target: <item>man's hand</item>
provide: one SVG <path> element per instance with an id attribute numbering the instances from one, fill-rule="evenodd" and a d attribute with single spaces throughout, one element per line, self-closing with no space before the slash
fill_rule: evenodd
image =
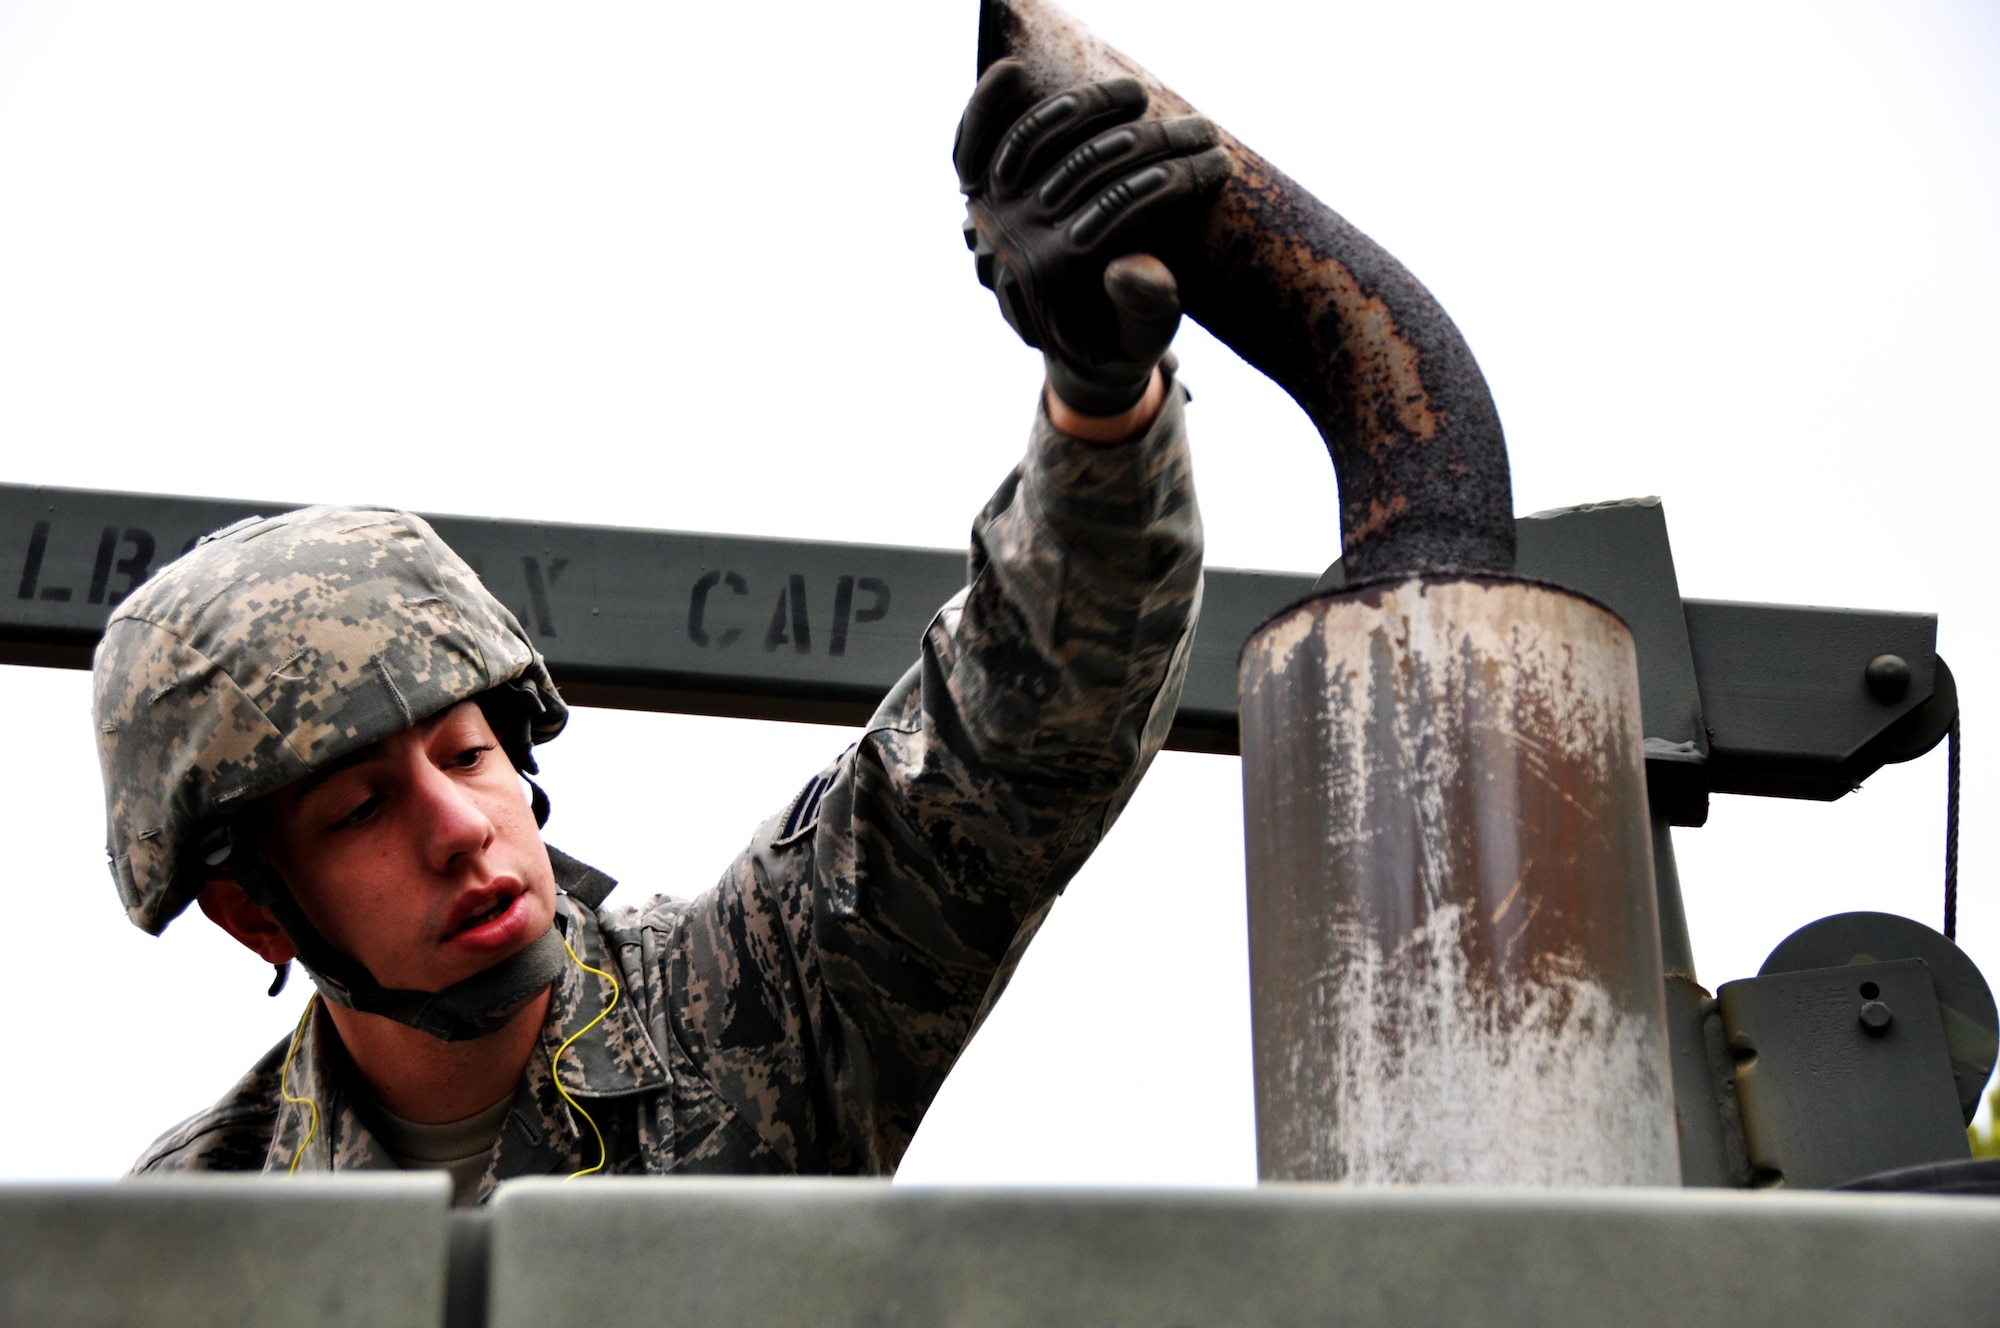
<path id="1" fill-rule="evenodd" d="M 1144 121 L 1148 95 L 1136 80 L 1124 78 L 1086 85 L 1031 104 L 1025 67 L 1012 60 L 996 63 L 980 81 L 960 123 L 954 158 L 968 202 L 967 238 L 980 280 L 995 292 L 1003 314 L 1027 344 L 1044 352 L 1052 397 L 1081 417 L 1124 417 L 1154 394 L 1155 372 L 1177 329 L 1181 311 L 1174 277 L 1160 260 L 1135 251 L 1177 225 L 1186 226 L 1230 171 L 1213 124 L 1199 117 Z"/>

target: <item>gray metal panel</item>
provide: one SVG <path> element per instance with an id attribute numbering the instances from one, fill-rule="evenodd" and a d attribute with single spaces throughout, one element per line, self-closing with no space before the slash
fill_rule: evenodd
<path id="1" fill-rule="evenodd" d="M 1970 1158 L 1963 1116 L 1929 968 L 1918 958 L 1771 974 L 1722 984 L 1715 997 L 1730 1050 L 1736 1059 L 1735 1082 L 1744 1140 L 1757 1183 L 1821 1189 L 1901 1167 Z M 1885 1023 L 1871 1031 L 1861 1016 L 1871 1004 Z"/>
<path id="2" fill-rule="evenodd" d="M 1712 742 L 1710 774 L 1714 791 L 1836 799 L 1874 769 L 1850 764 L 1879 736 L 1930 698 L 1936 681 L 1935 615 L 1689 600 L 1683 607 L 1701 685 L 1703 710 Z M 1865 678 L 1869 662 L 1880 654 L 1898 654 L 1910 665 L 1912 677 L 1906 695 L 1887 702 L 1871 694 Z"/>
<path id="3" fill-rule="evenodd" d="M 494 1203 L 490 1321 L 496 1328 L 576 1322 L 836 1328 L 1221 1324 L 1482 1325 L 1681 1327 L 1691 1323 L 1990 1326 L 2000 1301 L 2000 1202 L 1896 1196 L 1739 1194 L 1683 1191 L 1514 1192 L 1270 1186 L 1255 1192 L 955 1192 L 860 1182 L 520 1181 L 502 1187 Z"/>
<path id="4" fill-rule="evenodd" d="M 1707 753 L 1701 698 L 1662 504 L 1655 497 L 1597 504 L 1535 514 L 1518 522 L 1517 573 L 1562 585 L 1594 598 L 1619 614 L 1633 632 L 1638 651 L 1645 737 L 1669 744 L 1691 744 L 1693 756 Z"/>
<path id="5" fill-rule="evenodd" d="M 0 1186 L 0 1324 L 120 1325 L 142 1323 L 171 1328 L 250 1323 L 398 1328 L 430 1328 L 444 1317 L 449 1181 L 440 1174 L 356 1178 L 175 1177 L 86 1186 Z"/>

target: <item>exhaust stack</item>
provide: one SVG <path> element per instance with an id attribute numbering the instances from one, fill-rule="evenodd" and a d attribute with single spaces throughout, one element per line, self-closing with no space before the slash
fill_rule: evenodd
<path id="1" fill-rule="evenodd" d="M 1224 130 L 1235 169 L 1197 233 L 1161 255 L 1178 275 L 1187 312 L 1291 395 L 1319 428 L 1337 470 L 1345 588 L 1316 596 L 1267 620 L 1239 658 L 1260 1175 L 1266 1179 L 1544 1185 L 1679 1184 L 1635 654 L 1629 629 L 1609 610 L 1567 590 L 1513 578 L 1514 532 L 1506 449 L 1496 410 L 1470 349 L 1431 295 L 1392 256 Z M 1106 76 L 1131 75 L 1148 86 L 1152 117 L 1191 113 L 1187 102 L 1046 0 L 982 0 L 978 67 L 1018 57 L 1044 95 Z"/>
<path id="2" fill-rule="evenodd" d="M 1511 572 L 1514 560 L 1514 527 L 1505 441 L 1494 404 L 1477 364 L 1459 332 L 1427 290 L 1390 254 L 1224 129 L 1220 137 L 1235 166 L 1190 253 L 1161 253 L 1177 275 L 1187 313 L 1279 385 L 1306 411 L 1328 445 L 1339 483 L 1343 554 L 1349 580 L 1392 573 L 1452 569 Z M 1150 119 L 1195 113 L 1185 99 L 1046 0 L 983 0 L 978 71 L 1009 55 L 1025 62 L 1038 89 L 1048 95 L 1086 81 L 1119 76 L 1138 78 L 1151 94 Z"/>

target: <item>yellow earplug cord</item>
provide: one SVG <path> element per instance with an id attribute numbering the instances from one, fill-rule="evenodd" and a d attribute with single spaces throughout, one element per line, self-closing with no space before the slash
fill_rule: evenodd
<path id="1" fill-rule="evenodd" d="M 288 1085 L 289 1069 L 297 1053 L 304 1031 L 319 999 L 316 991 L 308 1001 L 297 1026 L 281 1072 L 281 1096 L 287 1103 L 307 1106 L 311 1113 L 311 1121 L 307 1133 L 294 1153 L 287 1171 L 288 1176 L 296 1173 L 305 1150 L 315 1135 L 319 1125 L 319 1109 L 313 1099 L 291 1095 Z"/>
<path id="2" fill-rule="evenodd" d="M 574 1042 L 599 1024 L 612 1012 L 621 996 L 621 987 L 612 974 L 585 964 L 564 937 L 563 945 L 570 959 L 583 971 L 602 978 L 613 986 L 611 1000 L 595 1018 L 563 1042 L 551 1060 L 551 1075 L 558 1093 L 569 1106 L 591 1129 L 599 1147 L 599 1159 L 594 1165 L 571 1174 L 569 1180 L 603 1171 L 608 1159 L 608 1152 L 601 1131 L 587 1111 L 572 1097 L 561 1081 L 559 1065 L 560 1058 Z M 306 1027 L 319 999 L 316 992 L 309 1000 L 297 1026 L 281 1071 L 280 1095 L 287 1103 L 306 1106 L 311 1112 L 311 1121 L 306 1135 L 293 1155 L 286 1175 L 295 1175 L 306 1148 L 316 1134 L 319 1124 L 319 1109 L 313 1099 L 291 1095 L 288 1084 L 290 1067 L 296 1055 Z"/>
<path id="3" fill-rule="evenodd" d="M 595 1018 L 564 1041 L 551 1060 L 551 1073 L 557 1091 L 574 1112 L 590 1126 L 599 1146 L 599 1159 L 593 1166 L 573 1173 L 565 1179 L 570 1180 L 602 1171 L 606 1164 L 608 1154 L 602 1134 L 592 1118 L 570 1094 L 562 1083 L 559 1067 L 560 1057 L 578 1039 L 602 1022 L 617 1005 L 621 992 L 618 981 L 609 973 L 585 964 L 563 937 L 563 945 L 571 960 L 583 971 L 597 976 L 612 984 L 611 1000 Z"/>

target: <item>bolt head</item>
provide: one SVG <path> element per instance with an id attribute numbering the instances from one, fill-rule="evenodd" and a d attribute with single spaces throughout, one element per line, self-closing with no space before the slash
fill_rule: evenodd
<path id="1" fill-rule="evenodd" d="M 1887 703 L 1898 701 L 1908 692 L 1913 676 L 1910 665 L 1900 656 L 1893 654 L 1882 654 L 1871 660 L 1866 669 L 1865 676 L 1869 691 L 1878 700 Z"/>
<path id="2" fill-rule="evenodd" d="M 1863 1026 L 1867 1031 L 1878 1036 L 1886 1032 L 1892 1021 L 1893 1015 L 1889 1005 L 1879 1000 L 1872 1000 L 1863 1004 L 1860 1011 L 1860 1019 Z"/>

